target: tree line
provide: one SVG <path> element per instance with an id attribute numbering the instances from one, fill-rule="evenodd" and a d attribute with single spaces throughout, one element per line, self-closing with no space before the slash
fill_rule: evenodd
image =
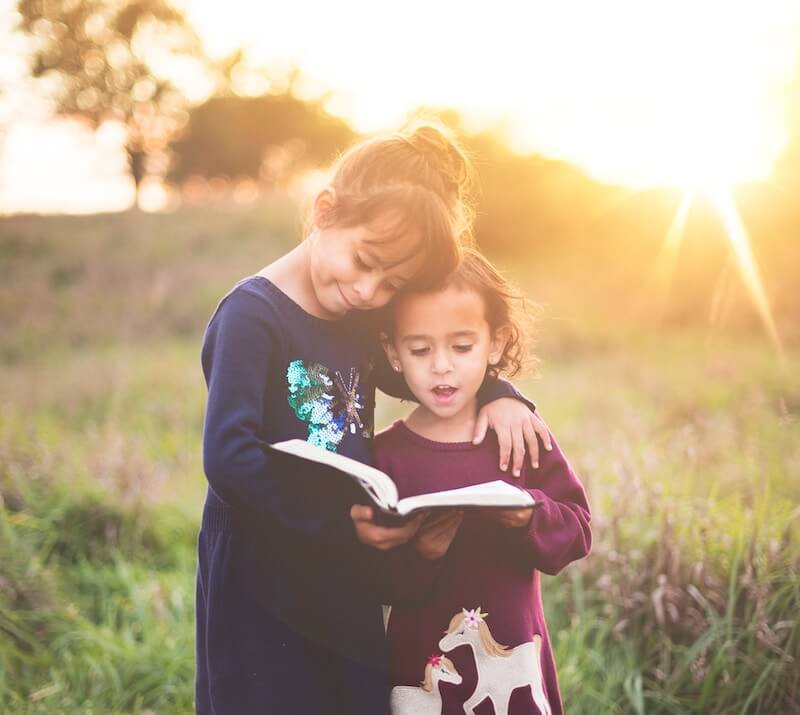
<path id="1" fill-rule="evenodd" d="M 52 93 L 57 115 L 81 117 L 94 128 L 111 119 L 125 125 L 130 174 L 137 190 L 146 176 L 153 174 L 179 185 L 192 177 L 250 178 L 270 189 L 308 167 L 328 165 L 357 135 L 345 120 L 326 110 L 326 96 L 308 100 L 297 95 L 298 70 L 279 78 L 251 66 L 242 50 L 220 60 L 211 60 L 184 14 L 166 0 L 18 0 L 19 30 L 31 39 L 30 73 Z M 681 198 L 677 192 L 658 190 L 633 195 L 630 190 L 598 183 L 568 163 L 515 153 L 495 134 L 466 132 L 457 111 L 425 111 L 453 128 L 476 159 L 480 191 L 477 200 L 476 232 L 480 244 L 491 252 L 538 259 L 568 253 L 585 263 L 590 274 L 597 276 L 596 266 L 609 265 L 609 257 L 624 257 L 635 272 L 654 259 Z M 800 225 L 800 213 L 794 201 L 772 194 L 760 204 L 758 198 L 740 204 L 751 229 L 768 237 L 780 226 L 780 236 L 765 245 L 764 261 L 774 257 L 775 274 L 782 274 L 795 256 L 784 239 Z M 703 234 L 692 257 L 690 242 L 688 255 L 698 266 L 697 277 L 687 275 L 686 292 L 698 291 L 709 265 L 719 265 L 730 248 L 717 219 L 700 213 L 695 212 L 694 230 Z M 193 104 L 169 67 L 190 65 L 194 75 L 204 77 L 210 89 L 205 100 Z M 800 185 L 800 144 L 797 140 L 776 169 L 776 182 L 791 191 Z M 800 103 L 795 102 L 793 126 L 800 126 Z"/>

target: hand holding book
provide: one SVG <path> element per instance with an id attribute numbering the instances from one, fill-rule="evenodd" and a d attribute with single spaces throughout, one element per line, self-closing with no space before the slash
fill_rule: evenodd
<path id="1" fill-rule="evenodd" d="M 389 526 L 375 521 L 375 510 L 369 506 L 356 504 L 351 507 L 350 515 L 353 522 L 357 538 L 365 544 L 381 550 L 389 550 L 407 542 L 416 536 L 425 517 L 423 512 L 404 522 L 393 526 Z"/>
<path id="2" fill-rule="evenodd" d="M 414 538 L 416 550 L 423 558 L 431 560 L 440 558 L 446 554 L 460 526 L 463 519 L 464 512 L 460 510 L 448 510 L 441 512 L 436 512 L 423 521 Z"/>
<path id="3" fill-rule="evenodd" d="M 461 488 L 416 495 L 400 499 L 395 484 L 387 474 L 375 468 L 339 454 L 312 445 L 302 440 L 291 440 L 272 444 L 263 443 L 264 448 L 287 459 L 286 470 L 294 476 L 309 468 L 318 468 L 327 472 L 331 478 L 345 477 L 359 486 L 365 496 L 369 498 L 375 508 L 373 520 L 376 524 L 389 525 L 400 525 L 419 512 L 473 508 L 490 509 L 523 509 L 535 506 L 534 498 L 527 492 L 501 480 Z"/>
<path id="4" fill-rule="evenodd" d="M 528 526 L 532 520 L 533 510 L 532 506 L 520 509 L 493 509 L 487 510 L 487 515 L 502 526 L 506 528 L 523 528 Z"/>

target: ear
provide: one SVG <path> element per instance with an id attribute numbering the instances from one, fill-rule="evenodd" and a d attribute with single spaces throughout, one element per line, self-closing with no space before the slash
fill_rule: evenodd
<path id="1" fill-rule="evenodd" d="M 380 336 L 382 346 L 386 354 L 388 360 L 393 369 L 397 372 L 402 372 L 402 365 L 401 365 L 398 352 L 390 338 L 386 333 L 381 333 Z"/>
<path id="2" fill-rule="evenodd" d="M 511 325 L 504 325 L 495 330 L 490 340 L 490 349 L 488 357 L 489 364 L 493 365 L 497 365 L 500 361 L 507 344 L 511 337 Z"/>
<path id="3" fill-rule="evenodd" d="M 315 226 L 322 228 L 332 225 L 333 220 L 333 216 L 336 205 L 336 193 L 333 187 L 327 186 L 318 193 L 314 201 L 313 208 L 313 222 Z"/>

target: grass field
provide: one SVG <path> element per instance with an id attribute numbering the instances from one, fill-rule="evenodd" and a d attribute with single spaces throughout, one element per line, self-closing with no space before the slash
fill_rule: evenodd
<path id="1" fill-rule="evenodd" d="M 192 712 L 194 545 L 204 487 L 199 446 L 205 395 L 199 368 L 199 346 L 206 319 L 227 287 L 291 245 L 299 224 L 291 204 L 277 198 L 251 208 L 186 209 L 172 215 L 133 214 L 79 218 L 20 217 L 0 220 L 0 386 L 0 713 L 183 713 Z M 591 557 L 545 582 L 545 601 L 568 713 L 800 713 L 800 349 L 790 341 L 783 361 L 754 328 L 708 331 L 702 322 L 649 330 L 619 317 L 625 301 L 548 264 L 547 276 L 521 261 L 515 273 L 534 298 L 547 304 L 540 325 L 540 375 L 519 384 L 533 398 L 591 493 L 595 547 Z M 402 408 L 382 398 L 377 423 L 386 425 Z"/>

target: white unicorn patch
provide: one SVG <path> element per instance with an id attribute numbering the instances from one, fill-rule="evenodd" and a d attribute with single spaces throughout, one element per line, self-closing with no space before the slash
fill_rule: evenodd
<path id="1" fill-rule="evenodd" d="M 440 715 L 442 706 L 442 698 L 437 685 L 441 682 L 460 684 L 463 680 L 456 670 L 451 660 L 441 655 L 430 656 L 426 667 L 424 680 L 420 683 L 420 687 L 402 686 L 397 686 L 392 689 L 390 701 L 390 708 L 392 715 Z"/>
<path id="2" fill-rule="evenodd" d="M 544 691 L 541 667 L 542 637 L 534 634 L 533 641 L 522 644 L 512 649 L 501 645 L 494 639 L 485 621 L 487 615 L 479 608 L 471 610 L 463 609 L 451 619 L 448 629 L 438 645 L 445 652 L 449 652 L 462 645 L 467 645 L 473 650 L 478 680 L 474 691 L 464 704 L 464 713 L 474 713 L 474 709 L 487 698 L 491 701 L 496 715 L 507 715 L 512 690 L 528 686 L 531 690 L 533 700 L 542 715 L 553 715 Z"/>

